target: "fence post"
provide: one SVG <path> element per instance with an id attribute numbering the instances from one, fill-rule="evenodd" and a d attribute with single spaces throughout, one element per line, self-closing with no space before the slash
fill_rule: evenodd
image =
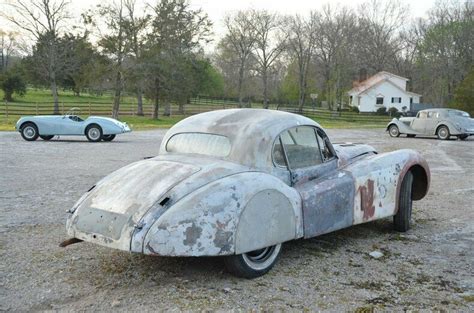
<path id="1" fill-rule="evenodd" d="M 35 103 L 36 107 L 36 115 L 38 115 L 38 103 L 37 102 Z"/>
<path id="2" fill-rule="evenodd" d="M 88 105 L 89 111 L 89 117 L 91 114 L 91 104 L 89 101 Z"/>
<path id="3" fill-rule="evenodd" d="M 64 102 L 62 102 L 62 114 L 64 114 Z"/>
<path id="4" fill-rule="evenodd" d="M 5 106 L 6 116 L 8 119 L 8 101 L 5 100 Z"/>

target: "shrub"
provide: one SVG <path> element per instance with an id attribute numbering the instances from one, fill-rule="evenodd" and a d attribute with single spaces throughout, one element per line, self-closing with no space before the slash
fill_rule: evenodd
<path id="1" fill-rule="evenodd" d="M 396 116 L 398 112 L 399 112 L 397 108 L 393 107 L 390 107 L 388 110 L 389 115 L 392 116 Z"/>
<path id="2" fill-rule="evenodd" d="M 381 107 L 377 109 L 376 112 L 377 115 L 385 115 L 387 114 L 387 110 L 386 107 Z"/>
<path id="3" fill-rule="evenodd" d="M 349 110 L 352 112 L 359 113 L 359 110 L 357 106 L 349 106 Z"/>

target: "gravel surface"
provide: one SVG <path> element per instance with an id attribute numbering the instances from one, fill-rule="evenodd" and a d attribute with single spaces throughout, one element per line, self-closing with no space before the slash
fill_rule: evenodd
<path id="1" fill-rule="evenodd" d="M 307 240 L 300 240 L 284 244 L 280 260 L 269 274 L 254 280 L 238 279 L 227 273 L 220 258 L 167 258 L 131 254 L 85 243 L 59 248 L 57 244 L 68 237 L 65 231 L 66 212 L 88 188 L 105 175 L 131 162 L 156 155 L 165 130 L 136 132 L 118 136 L 115 141 L 108 143 L 89 143 L 83 138 L 63 137 L 59 140 L 29 142 L 23 141 L 18 133 L 0 131 L 0 310 L 30 311 L 35 310 L 76 310 L 97 311 L 233 309 L 353 311 L 388 310 L 400 311 L 408 309 L 462 311 L 474 311 L 474 138 L 465 141 L 412 138 L 392 138 L 380 130 L 328 130 L 332 142 L 362 142 L 371 144 L 382 152 L 403 148 L 417 149 L 426 157 L 432 171 L 432 186 L 426 198 L 414 203 L 414 226 L 405 235 L 393 232 L 391 219 L 380 220 Z"/>

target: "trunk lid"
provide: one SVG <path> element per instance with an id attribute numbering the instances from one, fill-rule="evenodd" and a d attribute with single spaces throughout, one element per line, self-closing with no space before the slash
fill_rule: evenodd
<path id="1" fill-rule="evenodd" d="M 171 189 L 182 181 L 200 171 L 201 167 L 194 165 L 180 162 L 149 159 L 137 162 L 120 169 L 104 178 L 92 189 L 78 206 L 68 225 L 69 233 L 77 238 L 124 250 L 130 250 L 130 238 L 137 223 L 146 212 Z"/>

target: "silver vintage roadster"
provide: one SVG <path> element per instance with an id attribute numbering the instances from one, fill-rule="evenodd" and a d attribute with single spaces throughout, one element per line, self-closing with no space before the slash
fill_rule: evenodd
<path id="1" fill-rule="evenodd" d="M 440 139 L 446 140 L 453 136 L 455 136 L 462 140 L 474 135 L 474 121 L 467 112 L 451 109 L 429 109 L 425 110 L 419 111 L 415 117 L 403 117 L 399 119 L 394 118 L 387 126 L 386 130 L 388 131 L 390 136 L 397 137 L 401 134 L 405 134 L 409 137 L 415 137 L 416 135 L 429 136 L 436 136 Z"/>
<path id="2" fill-rule="evenodd" d="M 73 135 L 85 136 L 90 142 L 111 141 L 119 134 L 131 132 L 130 127 L 125 123 L 109 117 L 91 116 L 84 120 L 76 114 L 78 109 L 73 108 L 63 115 L 24 116 L 19 119 L 16 124 L 16 130 L 19 131 L 23 139 L 27 141 L 34 141 L 39 137 L 46 141 L 50 140 L 56 135 L 60 136 L 64 135 L 68 136 Z"/>
<path id="3" fill-rule="evenodd" d="M 63 242 L 61 246 L 84 241 L 126 251 L 163 256 L 223 256 L 228 270 L 237 276 L 251 278 L 266 274 L 275 263 L 282 249 L 282 243 L 300 238 L 309 238 L 354 225 L 392 216 L 396 230 L 405 232 L 409 228 L 413 200 L 421 200 L 428 191 L 430 179 L 429 167 L 421 155 L 414 150 L 401 150 L 379 154 L 371 146 L 360 144 L 331 144 L 323 129 L 314 121 L 303 116 L 277 111 L 257 109 L 233 109 L 209 112 L 187 118 L 178 123 L 167 132 L 162 142 L 158 156 L 128 165 L 107 176 L 90 188 L 69 211 L 66 230 L 72 238 Z"/>

